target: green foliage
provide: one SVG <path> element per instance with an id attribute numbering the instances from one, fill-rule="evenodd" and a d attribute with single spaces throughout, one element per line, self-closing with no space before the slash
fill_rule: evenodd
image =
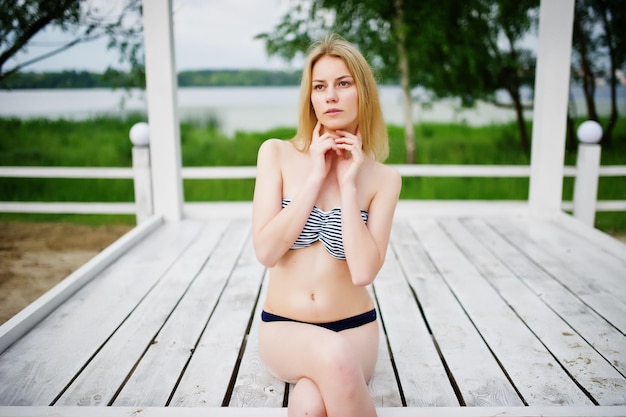
<path id="1" fill-rule="evenodd" d="M 278 86 L 299 85 L 300 79 L 300 71 L 279 71 L 257 70 L 197 70 L 195 71 L 183 71 L 178 74 L 178 82 L 179 86 Z"/>
<path id="2" fill-rule="evenodd" d="M 377 72 L 387 80 L 401 81 L 404 89 L 421 87 L 433 93 L 435 97 L 459 97 L 464 106 L 473 106 L 479 99 L 495 102 L 497 91 L 506 91 L 509 97 L 508 103 L 496 103 L 515 107 L 518 126 L 518 137 L 522 147 L 529 149 L 529 140 L 523 115 L 520 89 L 524 86 L 533 87 L 534 57 L 532 51 L 520 47 L 520 41 L 534 29 L 539 0 L 397 0 L 393 1 L 367 0 L 346 0 L 339 2 L 327 0 L 296 0 L 272 31 L 256 35 L 265 42 L 267 53 L 290 60 L 306 51 L 312 41 L 319 39 L 329 32 L 335 32 L 357 45 Z M 412 148 L 413 138 L 405 131 L 407 148 Z M 407 161 L 413 162 L 412 155 L 407 155 Z"/>
<path id="3" fill-rule="evenodd" d="M 612 95 L 610 117 L 609 121 L 603 126 L 603 137 L 601 141 L 602 146 L 612 143 L 613 131 L 618 118 L 617 100 L 618 71 L 626 62 L 626 32 L 624 28 L 626 24 L 626 8 L 621 0 L 577 0 L 575 4 L 575 10 L 573 32 L 572 81 L 582 84 L 587 104 L 587 118 L 591 120 L 599 120 L 594 97 L 596 86 L 596 80 L 601 77 L 608 81 Z"/>
<path id="4" fill-rule="evenodd" d="M 66 50 L 77 44 L 105 37 L 108 38 L 108 48 L 117 48 L 122 61 L 129 63 L 133 74 L 141 74 L 143 70 L 143 42 L 141 18 L 141 0 L 124 0 L 121 4 L 121 10 L 117 16 L 112 15 L 108 9 L 87 0 L 60 0 L 56 1 L 44 0 L 0 0 L 0 83 L 4 83 L 10 77 L 30 65 Z M 71 39 L 64 44 L 50 45 L 45 52 L 29 60 L 11 63 L 11 59 L 27 48 L 34 37 L 44 29 L 56 29 L 71 35 Z"/>
<path id="5" fill-rule="evenodd" d="M 72 166 L 127 167 L 131 165 L 131 146 L 128 136 L 129 128 L 141 118 L 137 116 L 126 119 L 102 118 L 86 121 L 0 119 L 0 131 L 5 133 L 0 141 L 0 166 Z M 520 151 L 515 137 L 516 123 L 475 127 L 462 124 L 423 123 L 415 126 L 416 137 L 420 138 L 417 154 L 419 164 L 445 164 L 528 165 L 530 160 L 529 152 Z M 185 122 L 180 125 L 183 166 L 255 166 L 257 149 L 263 141 L 269 138 L 287 139 L 293 137 L 296 129 L 289 127 L 275 129 L 265 132 L 237 132 L 231 137 L 223 135 L 214 122 Z M 0 178 L 0 201 L 88 201 L 127 202 L 133 200 L 133 188 L 131 180 L 89 179 L 24 179 Z M 528 198 L 528 178 L 403 178 L 402 199 L 473 199 L 524 200 Z M 252 197 L 255 181 L 247 180 L 184 180 L 185 201 L 249 201 Z M 602 165 L 626 165 L 626 123 L 619 123 L 615 129 L 616 139 L 610 148 L 602 153 Z M 100 222 L 107 218 L 114 222 L 128 222 L 132 216 L 73 216 L 17 214 L 1 214 L 0 219 L 25 219 Z M 599 198 L 605 200 L 626 198 L 626 177 L 602 177 L 599 186 Z M 392 125 L 388 127 L 390 139 L 390 154 L 387 164 L 404 164 L 403 128 Z M 626 215 L 622 213 L 598 213 L 598 226 L 607 231 L 626 230 Z M 573 178 L 564 178 L 563 200 L 571 200 L 573 192 Z M 575 165 L 576 151 L 566 152 L 565 165 Z"/>
<path id="6" fill-rule="evenodd" d="M 144 85 L 144 80 L 138 80 L 139 75 L 135 72 L 123 72 L 108 68 L 104 73 L 97 73 L 71 70 L 58 72 L 19 72 L 6 79 L 0 84 L 0 88 L 10 89 L 71 88 L 105 88 L 128 87 L 140 87 Z M 230 86 L 299 86 L 301 71 L 239 70 L 198 70 L 196 71 L 183 71 L 178 74 L 178 85 L 182 87 Z"/>
<path id="7" fill-rule="evenodd" d="M 131 166 L 131 145 L 128 134 L 131 126 L 142 119 L 138 115 L 125 119 L 101 118 L 79 121 L 41 119 L 23 120 L 15 118 L 0 118 L 0 129 L 3 133 L 0 143 L 0 166 L 22 165 L 27 166 L 83 166 L 90 167 Z"/>

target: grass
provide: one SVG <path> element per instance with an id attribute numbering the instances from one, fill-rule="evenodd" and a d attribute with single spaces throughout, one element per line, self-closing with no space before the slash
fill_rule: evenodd
<path id="1" fill-rule="evenodd" d="M 0 166 L 56 166 L 131 167 L 131 144 L 127 136 L 131 126 L 141 120 L 141 116 L 131 115 L 124 119 L 112 118 L 100 118 L 83 121 L 36 119 L 27 120 L 0 118 L 0 130 L 3 134 L 0 143 Z M 415 126 L 417 141 L 417 162 L 423 164 L 451 164 L 530 165 L 530 153 L 519 148 L 515 123 L 476 127 L 460 124 L 423 123 Z M 255 165 L 257 148 L 268 137 L 288 138 L 294 135 L 295 128 L 281 128 L 263 132 L 236 132 L 233 137 L 223 136 L 214 120 L 203 122 L 185 122 L 181 124 L 182 166 L 226 166 Z M 0 201 L 80 201 L 127 202 L 133 200 L 133 186 L 131 180 L 89 179 L 76 179 L 0 178 Z M 524 200 L 528 198 L 528 178 L 404 178 L 401 199 L 449 199 Z M 184 193 L 186 201 L 251 201 L 254 185 L 254 180 L 184 180 Z M 31 214 L 0 214 L 0 220 L 63 220 L 89 224 L 120 223 L 134 223 L 134 216 Z M 605 165 L 626 165 L 626 118 L 622 118 L 616 127 L 612 147 L 603 150 L 601 162 Z M 599 200 L 626 199 L 626 177 L 611 178 L 603 177 L 599 185 Z M 599 212 L 596 226 L 606 231 L 626 234 L 626 212 Z M 404 131 L 399 126 L 389 126 L 391 152 L 387 162 L 392 164 L 405 163 Z M 563 190 L 563 200 L 570 200 L 573 192 L 573 179 L 565 178 Z M 576 148 L 566 151 L 565 164 L 574 166 L 576 159 Z"/>

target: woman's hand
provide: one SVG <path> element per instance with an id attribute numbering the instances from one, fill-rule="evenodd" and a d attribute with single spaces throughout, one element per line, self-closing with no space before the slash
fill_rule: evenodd
<path id="1" fill-rule="evenodd" d="M 338 158 L 337 165 L 337 178 L 340 188 L 349 185 L 355 186 L 357 175 L 364 160 L 362 148 L 362 140 L 357 127 L 355 134 L 341 130 L 335 132 L 339 135 L 334 140 L 336 146 Z"/>
<path id="2" fill-rule="evenodd" d="M 335 141 L 338 137 L 337 134 L 330 132 L 326 132 L 321 135 L 320 134 L 322 127 L 321 123 L 318 121 L 315 128 L 314 128 L 312 140 L 309 150 L 312 159 L 311 174 L 322 181 L 327 175 L 331 167 L 333 155 L 334 152 L 339 152 Z"/>

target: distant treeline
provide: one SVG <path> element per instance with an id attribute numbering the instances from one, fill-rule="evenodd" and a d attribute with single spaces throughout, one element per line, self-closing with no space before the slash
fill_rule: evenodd
<path id="1" fill-rule="evenodd" d="M 121 72 L 114 70 L 108 70 L 103 73 L 70 70 L 58 72 L 22 72 L 14 74 L 2 82 L 0 89 L 39 89 L 70 88 L 103 88 L 142 87 L 141 75 Z M 283 86 L 298 85 L 300 81 L 300 71 L 237 70 L 195 70 L 193 71 L 182 71 L 177 75 L 179 86 L 191 87 L 212 86 Z"/>

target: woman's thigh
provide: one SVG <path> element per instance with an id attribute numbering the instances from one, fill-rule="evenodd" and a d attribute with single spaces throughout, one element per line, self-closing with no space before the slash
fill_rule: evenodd
<path id="1" fill-rule="evenodd" d="M 293 322 L 261 322 L 259 330 L 259 347 L 261 358 L 270 372 L 282 380 L 293 383 L 297 382 L 302 377 L 316 378 L 319 372 L 324 372 L 323 365 L 330 355 L 337 355 L 337 360 L 341 361 L 343 356 L 352 359 L 356 356 L 366 381 L 372 376 L 378 353 L 378 322 L 374 321 L 365 325 L 339 332 L 335 332 L 318 326 Z"/>

